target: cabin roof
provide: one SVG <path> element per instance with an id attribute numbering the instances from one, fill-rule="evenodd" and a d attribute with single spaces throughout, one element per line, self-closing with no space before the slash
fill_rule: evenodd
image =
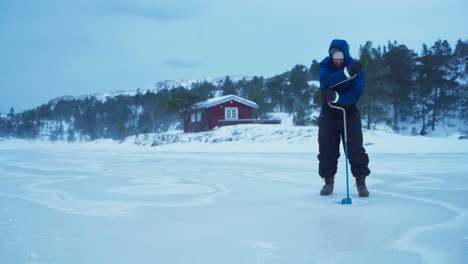
<path id="1" fill-rule="evenodd" d="M 205 101 L 197 103 L 194 107 L 198 109 L 205 108 L 210 108 L 210 107 L 228 102 L 232 100 L 251 107 L 256 109 L 260 107 L 254 102 L 235 95 L 227 95 L 219 97 L 211 98 Z"/>

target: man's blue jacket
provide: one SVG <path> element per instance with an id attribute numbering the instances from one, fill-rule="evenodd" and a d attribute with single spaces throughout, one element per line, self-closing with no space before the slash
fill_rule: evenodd
<path id="1" fill-rule="evenodd" d="M 328 56 L 321 61 L 318 69 L 318 73 L 321 89 L 326 89 L 331 86 L 344 80 L 347 78 L 344 72 L 347 65 L 349 65 L 354 60 L 349 53 L 349 45 L 345 40 L 335 39 L 330 43 L 329 51 L 333 48 L 339 48 L 344 54 L 344 67 L 340 69 L 334 69 L 330 56 Z M 363 70 L 353 79 L 333 88 L 337 92 L 339 93 L 339 99 L 335 104 L 346 105 L 352 105 L 358 102 L 363 93 L 365 82 L 365 75 Z"/>

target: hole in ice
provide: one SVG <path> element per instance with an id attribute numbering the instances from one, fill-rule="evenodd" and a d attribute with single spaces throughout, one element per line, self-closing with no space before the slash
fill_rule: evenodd
<path id="1" fill-rule="evenodd" d="M 368 204 L 368 201 L 364 199 L 361 199 L 351 198 L 352 200 L 352 204 L 342 204 L 342 198 L 340 199 L 334 199 L 327 201 L 330 203 L 339 205 L 348 206 L 363 206 Z"/>

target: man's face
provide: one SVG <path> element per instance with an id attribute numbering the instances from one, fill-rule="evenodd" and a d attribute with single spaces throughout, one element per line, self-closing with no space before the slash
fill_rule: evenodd
<path id="1" fill-rule="evenodd" d="M 343 68 L 344 60 L 344 54 L 341 50 L 337 50 L 333 52 L 331 56 L 332 60 L 332 63 L 335 69 L 338 69 L 336 70 Z"/>
<path id="2" fill-rule="evenodd" d="M 344 63 L 344 59 L 337 59 L 333 58 L 332 61 L 333 67 L 336 69 L 340 69 L 342 68 Z"/>

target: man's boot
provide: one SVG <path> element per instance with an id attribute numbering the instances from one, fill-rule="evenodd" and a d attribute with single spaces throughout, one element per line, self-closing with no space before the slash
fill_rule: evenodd
<path id="1" fill-rule="evenodd" d="M 320 195 L 325 195 L 323 196 L 329 195 L 333 193 L 334 183 L 334 175 L 329 177 L 324 177 L 323 179 L 325 180 L 325 184 L 321 190 L 320 193 Z"/>
<path id="2" fill-rule="evenodd" d="M 369 196 L 369 192 L 366 186 L 365 180 L 366 176 L 357 176 L 356 179 L 356 184 L 357 190 L 359 194 L 360 197 L 367 197 Z"/>

